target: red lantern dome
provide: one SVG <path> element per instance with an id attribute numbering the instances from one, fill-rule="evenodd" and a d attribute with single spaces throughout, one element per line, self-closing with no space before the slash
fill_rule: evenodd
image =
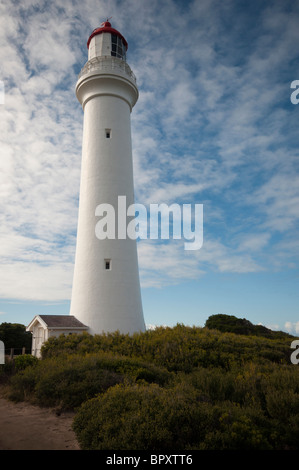
<path id="1" fill-rule="evenodd" d="M 128 48 L 128 44 L 124 37 L 122 36 L 120 32 L 115 29 L 111 27 L 111 23 L 109 21 L 105 21 L 105 22 L 101 24 L 101 27 L 95 29 L 90 36 L 87 43 L 87 48 L 89 48 L 89 46 L 91 39 L 95 36 L 99 34 L 105 33 L 109 33 L 113 35 L 115 35 L 120 38 L 125 47 L 126 51 Z"/>

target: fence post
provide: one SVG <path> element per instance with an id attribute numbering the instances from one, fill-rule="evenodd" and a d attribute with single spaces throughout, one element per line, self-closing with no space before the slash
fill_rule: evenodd
<path id="1" fill-rule="evenodd" d="M 22 355 L 26 354 L 26 349 L 24 346 L 22 349 Z"/>
<path id="2" fill-rule="evenodd" d="M 14 355 L 14 348 L 11 348 L 10 351 L 10 359 L 13 359 Z"/>

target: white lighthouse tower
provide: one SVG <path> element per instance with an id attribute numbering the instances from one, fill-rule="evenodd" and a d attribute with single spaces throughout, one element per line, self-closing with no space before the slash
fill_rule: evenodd
<path id="1" fill-rule="evenodd" d="M 138 91 L 135 77 L 126 61 L 127 42 L 123 36 L 107 21 L 93 31 L 87 42 L 88 52 L 88 61 L 80 72 L 76 87 L 76 95 L 83 108 L 84 115 L 81 175 L 77 243 L 70 314 L 89 327 L 90 334 L 99 334 L 118 330 L 122 333 L 129 334 L 145 330 L 141 299 L 136 241 L 126 236 L 119 237 L 117 225 L 118 217 L 118 200 L 121 195 L 127 206 L 134 204 L 134 193 L 130 114 L 138 98 Z M 96 209 L 100 204 L 108 204 L 114 207 L 116 224 L 115 239 L 107 238 L 100 239 L 96 235 L 95 227 L 99 219 Z M 123 226 L 120 233 L 124 234 Z"/>

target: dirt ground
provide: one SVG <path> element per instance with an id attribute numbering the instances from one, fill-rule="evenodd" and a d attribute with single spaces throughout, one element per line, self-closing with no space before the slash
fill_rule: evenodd
<path id="1" fill-rule="evenodd" d="M 58 417 L 54 410 L 33 406 L 24 402 L 14 403 L 3 397 L 0 389 L 0 450 L 80 450 L 74 433 L 71 428 L 73 417 L 73 413 L 62 413 Z"/>

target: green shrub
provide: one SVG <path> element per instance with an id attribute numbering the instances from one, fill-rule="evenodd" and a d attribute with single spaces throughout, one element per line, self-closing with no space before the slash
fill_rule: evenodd
<path id="1" fill-rule="evenodd" d="M 242 335 L 262 336 L 263 337 L 273 339 L 277 339 L 292 338 L 292 335 L 285 332 L 279 331 L 273 331 L 269 329 L 262 325 L 255 325 L 246 319 L 238 318 L 232 315 L 221 314 L 217 314 L 209 317 L 205 323 L 205 327 L 211 329 L 216 329 L 222 332 L 230 332 Z"/>
<path id="2" fill-rule="evenodd" d="M 196 396 L 193 389 L 179 386 L 170 389 L 162 388 L 155 384 L 148 385 L 118 385 L 111 388 L 105 393 L 82 404 L 75 417 L 73 427 L 82 449 L 91 450 L 144 450 L 159 451 L 174 450 L 178 451 L 190 446 L 204 435 L 209 423 L 209 405 L 205 403 L 197 403 Z"/>
<path id="3" fill-rule="evenodd" d="M 252 361 L 262 364 L 266 362 L 285 363 L 290 364 L 290 338 L 267 339 L 263 337 L 239 335 L 228 332 L 224 333 L 206 328 L 190 327 L 178 324 L 174 327 L 161 327 L 154 330 L 132 335 L 123 335 L 119 332 L 92 336 L 86 333 L 75 335 L 61 336 L 57 338 L 51 338 L 42 348 L 42 358 L 61 357 L 61 355 L 106 352 L 138 359 L 175 372 L 179 371 L 190 372 L 197 367 L 219 367 L 228 370 L 236 366 L 243 367 L 243 364 Z"/>
<path id="4" fill-rule="evenodd" d="M 74 409 L 79 406 L 82 402 L 103 391 L 115 384 L 121 382 L 124 378 L 122 374 L 106 370 L 99 368 L 93 358 L 75 357 L 70 356 L 61 360 L 55 359 L 42 360 L 34 369 L 28 368 L 15 375 L 11 380 L 11 398 L 22 400 L 26 399 L 42 406 L 59 406 L 64 409 Z"/>
<path id="5" fill-rule="evenodd" d="M 15 368 L 17 371 L 22 370 L 30 366 L 36 366 L 39 361 L 37 357 L 33 356 L 30 354 L 23 354 L 25 355 L 20 355 L 15 357 L 14 360 L 14 364 Z"/>
<path id="6" fill-rule="evenodd" d="M 134 382 L 143 381 L 150 383 L 156 383 L 160 385 L 165 385 L 170 379 L 172 375 L 166 368 L 160 367 L 140 359 L 127 357 L 109 353 L 97 353 L 99 354 L 89 355 L 96 360 L 97 366 L 105 369 L 114 371 L 132 379 Z"/>
<path id="7" fill-rule="evenodd" d="M 213 407 L 214 423 L 212 430 L 208 430 L 203 441 L 199 443 L 197 449 L 204 450 L 273 450 L 273 447 L 269 439 L 269 435 L 271 430 L 271 425 L 260 409 L 250 406 L 241 407 L 231 402 L 225 402 L 220 405 Z"/>
<path id="8" fill-rule="evenodd" d="M 5 343 L 5 349 L 9 349 L 14 348 L 16 354 L 20 353 L 25 346 L 26 351 L 31 352 L 32 336 L 30 332 L 26 331 L 26 326 L 21 324 L 15 323 L 9 323 L 5 322 L 0 324 L 0 339 Z"/>
<path id="9" fill-rule="evenodd" d="M 76 354 L 59 357 L 54 357 L 38 361 L 37 367 L 21 370 L 11 378 L 10 395 L 13 400 L 22 400 L 26 399 L 43 406 L 59 406 L 65 409 L 75 409 L 83 402 L 114 385 L 125 380 L 132 382 L 156 382 L 163 385 L 172 377 L 167 370 L 135 359 L 103 353 L 83 355 Z"/>
<path id="10" fill-rule="evenodd" d="M 213 405 L 205 400 L 191 387 L 187 385 L 179 385 L 168 389 L 152 384 L 147 386 L 137 386 L 117 385 L 106 392 L 82 404 L 75 417 L 73 427 L 82 449 L 89 450 L 148 450 L 155 452 L 198 450 L 249 450 L 272 449 L 272 445 L 269 441 L 269 427 L 266 419 L 261 410 L 257 410 L 253 407 L 242 407 L 229 402 L 224 402 L 220 405 Z"/>
<path id="11" fill-rule="evenodd" d="M 24 367 L 20 362 L 19 369 L 11 378 L 11 398 L 18 400 L 28 400 L 43 406 L 56 406 L 77 411 L 74 427 L 82 447 L 87 449 L 170 450 L 207 449 L 215 450 L 228 449 L 286 449 L 299 450 L 299 367 L 290 363 L 290 340 L 283 337 L 263 337 L 240 335 L 233 333 L 178 325 L 173 328 L 161 328 L 132 336 L 115 333 L 91 336 L 87 334 L 64 336 L 50 339 L 43 348 L 43 356 L 34 367 Z"/>

